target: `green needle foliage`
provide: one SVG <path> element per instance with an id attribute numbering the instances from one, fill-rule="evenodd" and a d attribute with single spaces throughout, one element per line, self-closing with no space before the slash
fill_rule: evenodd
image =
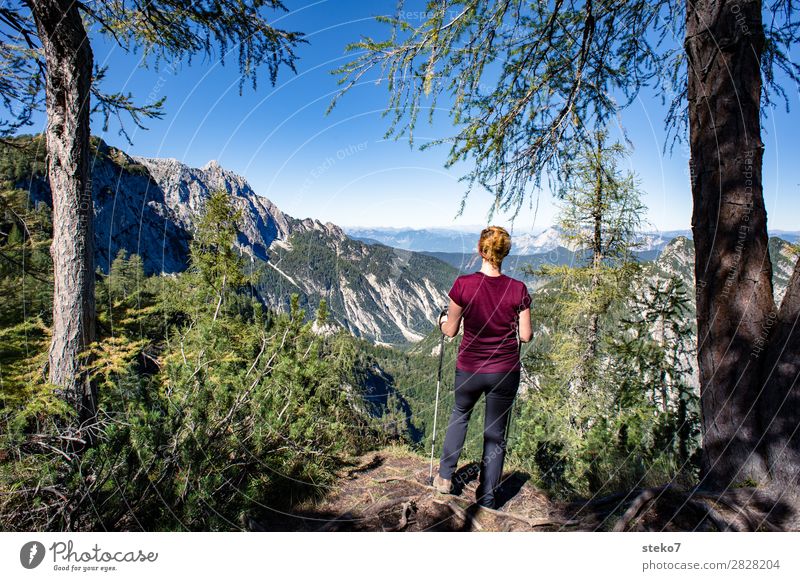
<path id="1" fill-rule="evenodd" d="M 468 159 L 475 165 L 465 176 L 470 186 L 481 185 L 497 196 L 496 209 L 518 209 L 530 192 L 531 183 L 538 185 L 547 172 L 558 184 L 564 175 L 563 164 L 569 159 L 572 145 L 592 142 L 594 127 L 603 127 L 618 110 L 635 99 L 643 85 L 668 81 L 672 72 L 665 64 L 681 63 L 674 50 L 661 46 L 679 29 L 678 20 L 671 18 L 680 11 L 678 2 L 577 2 L 573 1 L 529 2 L 522 0 L 465 0 L 450 2 L 427 1 L 421 19 L 405 19 L 404 2 L 400 2 L 395 18 L 378 18 L 390 28 L 386 40 L 364 38 L 348 47 L 359 56 L 336 71 L 345 91 L 374 74 L 386 79 L 389 95 L 390 133 L 412 137 L 419 114 L 430 106 L 431 116 L 442 98 L 451 115 L 456 134 L 436 142 L 450 145 L 449 166 Z"/>
<path id="2" fill-rule="evenodd" d="M 611 380 L 618 386 L 615 395 L 614 408 L 617 412 L 624 447 L 663 477 L 683 476 L 689 482 L 691 476 L 696 476 L 699 465 L 699 397 L 691 385 L 692 369 L 689 362 L 695 356 L 694 343 L 695 333 L 692 318 L 693 310 L 687 290 L 678 277 L 642 279 L 642 292 L 631 298 L 628 314 L 620 320 L 620 333 L 612 339 L 613 362 L 609 370 Z"/>
<path id="3" fill-rule="evenodd" d="M 223 64 L 235 57 L 240 74 L 240 93 L 248 80 L 256 90 L 259 68 L 266 67 L 270 83 L 274 84 L 281 66 L 295 70 L 295 47 L 305 42 L 302 33 L 282 30 L 271 25 L 266 11 L 287 11 L 280 0 L 205 0 L 190 2 L 171 0 L 122 0 L 110 2 L 76 2 L 87 31 L 93 38 L 95 31 L 129 52 L 142 52 L 143 63 L 175 73 L 178 63 L 189 62 L 198 55 L 219 60 Z M 29 7 L 24 1 L 6 2 L 0 13 L 0 100 L 8 115 L 0 123 L 0 138 L 11 136 L 31 122 L 32 114 L 44 108 L 43 90 L 47 70 L 38 31 Z M 104 132 L 112 116 L 121 122 L 120 133 L 131 141 L 122 122 L 124 114 L 139 128 L 145 128 L 146 120 L 162 118 L 165 97 L 138 104 L 131 93 L 109 92 L 102 89 L 107 73 L 107 67 L 95 66 L 92 72 L 92 112 L 102 116 Z"/>
<path id="4" fill-rule="evenodd" d="M 79 454 L 73 452 L 53 419 L 66 413 L 40 371 L 46 356 L 48 329 L 33 317 L 0 332 L 0 360 L 3 382 L 0 487 L 4 492 L 0 506 L 3 529 L 222 530 L 249 528 L 254 520 L 267 527 L 273 509 L 290 510 L 295 503 L 325 494 L 346 459 L 386 440 L 378 435 L 379 420 L 364 412 L 363 373 L 356 340 L 344 332 L 322 334 L 313 329 L 325 327 L 327 307 L 323 303 L 312 321 L 293 296 L 288 314 L 271 313 L 250 295 L 234 243 L 236 215 L 225 192 L 214 192 L 207 201 L 191 250 L 191 268 L 180 276 L 145 277 L 139 256 L 119 254 L 98 286 L 98 320 L 104 335 L 90 347 L 88 374 L 99 388 L 98 443 Z"/>
<path id="5" fill-rule="evenodd" d="M 548 179 L 554 192 L 570 177 L 565 167 L 576 147 L 592 143 L 595 129 L 604 127 L 637 98 L 644 88 L 655 88 L 669 105 L 666 123 L 673 139 L 683 139 L 687 125 L 685 98 L 688 72 L 684 50 L 686 3 L 678 0 L 626 0 L 607 2 L 592 0 L 556 0 L 544 3 L 521 0 L 427 0 L 418 6 L 399 0 L 395 16 L 375 18 L 386 25 L 386 33 L 378 38 L 364 37 L 348 46 L 355 58 L 335 71 L 343 88 L 330 107 L 346 92 L 362 83 L 382 81 L 388 92 L 389 135 L 413 137 L 420 113 L 448 110 L 455 133 L 425 146 L 443 144 L 449 147 L 448 167 L 469 160 L 465 175 L 469 188 L 483 186 L 497 197 L 495 208 L 518 210 L 531 193 L 531 188 Z M 798 40 L 797 2 L 780 0 L 764 4 L 770 15 L 764 18 L 766 45 L 761 64 L 766 102 L 776 95 L 790 105 L 781 81 L 800 82 L 800 67 L 791 57 L 791 49 Z"/>

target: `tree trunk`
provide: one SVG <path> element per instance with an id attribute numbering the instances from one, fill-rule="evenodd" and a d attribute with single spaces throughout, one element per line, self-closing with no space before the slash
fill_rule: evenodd
<path id="1" fill-rule="evenodd" d="M 585 393 L 591 393 L 597 378 L 597 359 L 599 339 L 599 326 L 600 316 L 595 294 L 600 283 L 600 271 L 603 261 L 603 220 L 605 216 L 604 211 L 603 166 L 603 155 L 604 135 L 597 134 L 597 150 L 592 153 L 595 160 L 589 165 L 593 166 L 595 183 L 591 214 L 592 218 L 591 265 L 592 272 L 589 285 L 590 307 L 586 331 L 586 341 L 580 378 L 581 390 Z M 586 151 L 587 159 L 591 159 L 589 150 Z"/>
<path id="2" fill-rule="evenodd" d="M 47 69 L 46 90 L 48 174 L 52 194 L 53 216 L 53 236 L 51 250 L 54 272 L 53 331 L 49 354 L 49 379 L 77 409 L 80 427 L 85 428 L 95 419 L 96 395 L 88 379 L 81 371 L 81 353 L 95 338 L 94 268 L 93 245 L 93 211 L 89 162 L 90 140 L 90 88 L 93 56 L 77 5 L 70 0 L 37 0 L 29 2 L 43 49 Z"/>
<path id="3" fill-rule="evenodd" d="M 692 227 L 696 251 L 695 274 L 697 289 L 698 359 L 700 375 L 703 439 L 703 468 L 706 481 L 719 487 L 750 479 L 760 483 L 767 478 L 767 465 L 760 449 L 761 432 L 756 404 L 761 389 L 759 355 L 755 348 L 765 326 L 774 316 L 772 277 L 761 176 L 763 146 L 760 133 L 761 57 L 764 41 L 760 1 L 737 0 L 731 1 L 694 0 L 687 3 L 686 51 L 688 58 L 688 96 L 693 204 Z"/>
<path id="4" fill-rule="evenodd" d="M 762 383 L 764 392 L 760 413 L 764 435 L 764 446 L 772 480 L 781 486 L 800 484 L 800 259 L 798 259 L 779 311 L 766 321 L 755 350 L 765 349 Z"/>

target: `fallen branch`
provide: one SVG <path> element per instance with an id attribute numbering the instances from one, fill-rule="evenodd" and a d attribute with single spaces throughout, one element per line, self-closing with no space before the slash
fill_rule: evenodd
<path id="1" fill-rule="evenodd" d="M 666 488 L 666 486 L 645 489 L 637 496 L 613 528 L 613 532 L 623 532 L 631 521 L 636 517 L 643 507 L 659 493 L 663 492 Z"/>
<path id="2" fill-rule="evenodd" d="M 391 532 L 395 532 L 400 531 L 404 529 L 408 526 L 409 522 L 409 518 L 415 510 L 415 505 L 413 501 L 407 501 L 403 503 L 401 514 L 400 522 L 394 527 L 389 528 L 384 531 Z"/>
<path id="3" fill-rule="evenodd" d="M 440 505 L 448 507 L 451 511 L 461 517 L 465 522 L 470 524 L 472 528 L 478 531 L 482 531 L 483 527 L 477 519 L 459 506 L 453 501 L 445 501 L 434 499 L 433 502 Z"/>

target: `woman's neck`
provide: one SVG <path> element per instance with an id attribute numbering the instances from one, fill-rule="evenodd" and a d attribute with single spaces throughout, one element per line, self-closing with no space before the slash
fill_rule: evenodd
<path id="1" fill-rule="evenodd" d="M 484 274 L 488 276 L 496 277 L 501 275 L 501 269 L 495 266 L 485 259 L 482 259 L 482 265 L 480 271 Z"/>

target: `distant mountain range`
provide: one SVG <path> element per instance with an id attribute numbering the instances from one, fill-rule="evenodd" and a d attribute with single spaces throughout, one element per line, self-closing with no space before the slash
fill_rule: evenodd
<path id="1" fill-rule="evenodd" d="M 405 249 L 413 249 L 443 261 L 462 272 L 472 272 L 480 268 L 481 260 L 476 250 L 479 234 L 460 230 L 428 229 L 418 230 L 410 229 L 374 228 L 370 229 L 350 228 L 347 232 L 351 237 L 373 245 L 384 245 Z M 545 265 L 571 265 L 580 262 L 581 253 L 575 251 L 557 228 L 549 227 L 537 233 L 512 234 L 512 250 L 503 263 L 504 272 L 510 276 L 526 278 L 525 270 L 529 268 L 535 269 Z M 651 232 L 642 234 L 639 248 L 635 254 L 642 262 L 654 260 L 670 241 L 681 236 L 688 237 L 690 231 L 672 231 L 657 233 Z M 536 287 L 536 282 L 527 277 L 530 285 Z"/>
<path id="2" fill-rule="evenodd" d="M 474 232 L 457 229 L 423 229 L 371 228 L 349 227 L 344 230 L 350 237 L 372 244 L 378 243 L 397 248 L 429 253 L 438 256 L 452 255 L 471 256 L 475 251 L 479 237 L 480 227 L 476 227 Z M 512 245 L 510 256 L 528 256 L 541 255 L 561 248 L 570 249 L 570 245 L 558 229 L 552 226 L 536 232 L 524 232 L 512 233 Z M 648 260 L 652 259 L 671 241 L 677 237 L 683 236 L 691 239 L 691 230 L 654 231 L 644 232 L 641 236 L 638 252 L 641 258 Z M 782 231 L 774 231 L 769 234 L 792 243 L 800 242 L 800 232 Z"/>
<path id="3" fill-rule="evenodd" d="M 576 253 L 566 248 L 559 246 L 549 251 L 523 255 L 510 255 L 503 261 L 502 268 L 504 273 L 515 278 L 526 279 L 530 286 L 535 286 L 534 282 L 524 273 L 528 269 L 536 269 L 545 265 L 569 265 L 576 264 L 578 259 Z M 463 253 L 451 252 L 424 252 L 422 253 L 436 258 L 455 268 L 461 273 L 475 272 L 481 268 L 481 259 L 477 252 L 467 252 Z"/>
<path id="4" fill-rule="evenodd" d="M 383 228 L 362 228 L 352 227 L 345 230 L 350 237 L 372 244 L 378 243 L 408 250 L 438 253 L 472 254 L 476 249 L 480 231 L 478 227 L 474 232 L 451 229 L 405 229 Z M 512 233 L 512 242 L 511 255 L 534 255 L 550 252 L 560 247 L 569 248 L 569 244 L 564 238 L 563 234 L 555 227 L 549 227 L 537 232 Z M 662 249 L 668 242 L 679 236 L 692 236 L 689 230 L 677 230 L 665 232 L 647 232 L 642 235 L 640 251 L 645 252 Z"/>

